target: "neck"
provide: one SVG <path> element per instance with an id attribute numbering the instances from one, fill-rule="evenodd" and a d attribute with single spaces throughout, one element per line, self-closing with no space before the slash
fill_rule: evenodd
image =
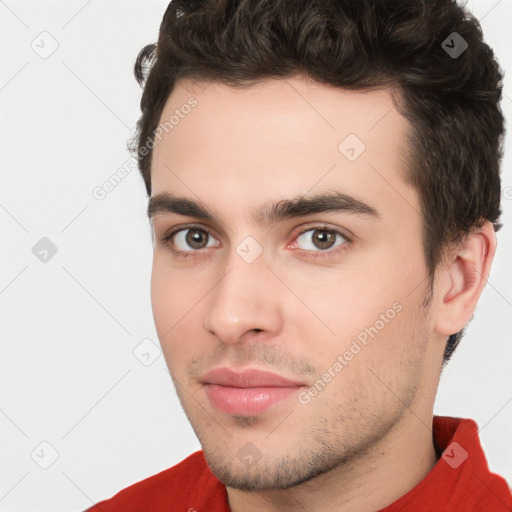
<path id="1" fill-rule="evenodd" d="M 230 488 L 226 488 L 231 512 L 281 512 L 301 510 L 329 512 L 375 512 L 393 503 L 421 482 L 438 461 L 432 434 L 432 414 L 420 418 L 408 410 L 399 422 L 389 432 L 386 436 L 373 446 L 370 451 L 358 455 L 355 459 L 337 467 L 304 483 L 289 489 L 264 491 L 246 491 Z"/>

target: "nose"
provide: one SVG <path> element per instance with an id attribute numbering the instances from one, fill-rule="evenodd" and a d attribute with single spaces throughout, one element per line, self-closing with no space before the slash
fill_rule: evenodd
<path id="1" fill-rule="evenodd" d="M 250 338 L 252 334 L 262 332 L 266 335 L 262 336 L 271 338 L 279 334 L 282 328 L 283 316 L 276 291 L 277 289 L 276 277 L 267 267 L 263 255 L 251 263 L 248 263 L 233 249 L 222 276 L 207 297 L 210 301 L 204 320 L 204 328 L 224 343 L 234 344 Z"/>

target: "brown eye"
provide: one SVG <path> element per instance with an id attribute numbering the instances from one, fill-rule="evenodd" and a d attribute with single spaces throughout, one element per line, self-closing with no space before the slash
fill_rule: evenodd
<path id="1" fill-rule="evenodd" d="M 310 250 L 315 250 L 325 251 L 334 247 L 337 240 L 341 243 L 347 240 L 342 234 L 336 231 L 322 228 L 313 228 L 303 232 L 297 237 L 297 241 L 302 245 L 301 249 Z"/>
<path id="2" fill-rule="evenodd" d="M 208 235 L 205 231 L 197 229 L 190 229 L 185 237 L 185 240 L 189 247 L 197 249 L 200 249 L 205 247 L 208 240 Z"/>
<path id="3" fill-rule="evenodd" d="M 312 240 L 316 247 L 320 249 L 330 249 L 336 240 L 336 235 L 333 231 L 319 230 L 313 230 Z"/>
<path id="4" fill-rule="evenodd" d="M 192 227 L 194 228 L 185 228 L 174 232 L 167 243 L 173 247 L 175 252 L 180 253 L 192 253 L 208 247 L 215 247 L 219 245 L 219 242 L 205 230 Z"/>

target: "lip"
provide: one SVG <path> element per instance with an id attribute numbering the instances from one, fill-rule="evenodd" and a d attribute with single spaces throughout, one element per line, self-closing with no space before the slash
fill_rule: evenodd
<path id="1" fill-rule="evenodd" d="M 242 372 L 235 372 L 228 368 L 217 368 L 205 374 L 202 379 L 208 399 L 212 405 L 219 410 L 228 414 L 250 416 L 260 414 L 279 402 L 298 392 L 305 384 L 301 382 L 294 381 L 270 372 L 253 369 L 248 369 Z"/>
<path id="2" fill-rule="evenodd" d="M 256 369 L 248 369 L 241 372 L 235 372 L 229 368 L 225 367 L 216 368 L 208 372 L 203 376 L 202 381 L 206 384 L 214 384 L 242 388 L 265 387 L 284 387 L 301 386 L 305 384 L 301 382 L 294 381 L 273 373 Z"/>

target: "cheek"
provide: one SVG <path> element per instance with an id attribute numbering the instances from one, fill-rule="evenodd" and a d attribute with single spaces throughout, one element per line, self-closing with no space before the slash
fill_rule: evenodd
<path id="1" fill-rule="evenodd" d="M 299 301 L 288 318 L 304 345 L 303 349 L 309 353 L 319 370 L 323 367 L 329 368 L 339 355 L 343 357 L 342 364 L 356 367 L 360 365 L 378 368 L 384 365 L 401 366 L 408 357 L 413 357 L 417 348 L 411 342 L 411 328 L 421 322 L 419 308 L 422 286 L 418 286 L 421 274 L 412 259 L 397 262 L 396 255 L 381 253 L 379 257 L 364 261 L 359 259 L 358 264 L 344 265 L 337 268 L 318 268 L 304 266 L 299 273 L 289 269 L 284 277 L 287 283 L 293 283 L 294 291 L 315 315 L 310 314 Z M 320 346 L 310 340 L 321 338 Z"/>
<path id="2" fill-rule="evenodd" d="M 323 268 L 303 266 L 298 269 L 282 270 L 283 281 L 290 284 L 296 297 L 290 295 L 289 291 L 282 289 L 283 297 L 289 297 L 290 304 L 296 303 L 295 314 L 295 321 L 310 324 L 315 315 L 318 320 L 313 323 L 327 335 L 333 337 L 349 338 L 357 334 L 359 330 L 371 326 L 378 321 L 381 314 L 385 314 L 389 309 L 388 316 L 394 318 L 396 310 L 392 308 L 395 303 L 403 304 L 406 298 L 403 291 L 403 268 L 401 269 L 402 277 L 398 276 L 395 270 L 382 259 L 367 265 L 361 261 L 356 264 L 346 265 L 342 264 L 338 267 Z"/>
<path id="3" fill-rule="evenodd" d="M 417 387 L 422 374 L 422 363 L 426 345 L 422 323 L 414 304 L 402 305 L 394 303 L 396 308 L 367 310 L 363 308 L 352 315 L 346 315 L 337 325 L 338 336 L 312 355 L 312 362 L 319 373 L 317 378 L 323 382 L 328 382 L 325 393 L 321 393 L 314 406 L 319 411 L 329 407 L 343 418 L 353 413 L 359 416 L 371 415 L 374 410 L 394 411 L 408 401 Z"/>
<path id="4" fill-rule="evenodd" d="M 185 321 L 188 313 L 196 309 L 198 301 L 207 292 L 208 288 L 205 276 L 197 272 L 170 266 L 164 251 L 158 251 L 154 254 L 151 278 L 151 299 L 156 328 L 166 332 L 179 322 Z"/>
<path id="5" fill-rule="evenodd" d="M 193 343 L 183 343 L 183 340 L 187 340 L 192 337 L 197 338 L 189 329 L 192 324 L 198 331 L 202 326 L 202 322 L 198 317 L 201 311 L 198 303 L 198 291 L 190 282 L 183 273 L 172 271 L 155 254 L 151 278 L 151 299 L 154 321 L 160 342 L 169 368 L 171 364 L 187 356 L 187 350 L 193 348 Z"/>
<path id="6" fill-rule="evenodd" d="M 162 335 L 172 327 L 175 322 L 177 299 L 178 299 L 176 291 L 177 287 L 177 283 L 172 279 L 169 273 L 162 270 L 162 264 L 157 261 L 157 257 L 155 254 L 152 271 L 151 280 L 151 299 L 154 319 L 157 330 L 162 342 Z"/>

